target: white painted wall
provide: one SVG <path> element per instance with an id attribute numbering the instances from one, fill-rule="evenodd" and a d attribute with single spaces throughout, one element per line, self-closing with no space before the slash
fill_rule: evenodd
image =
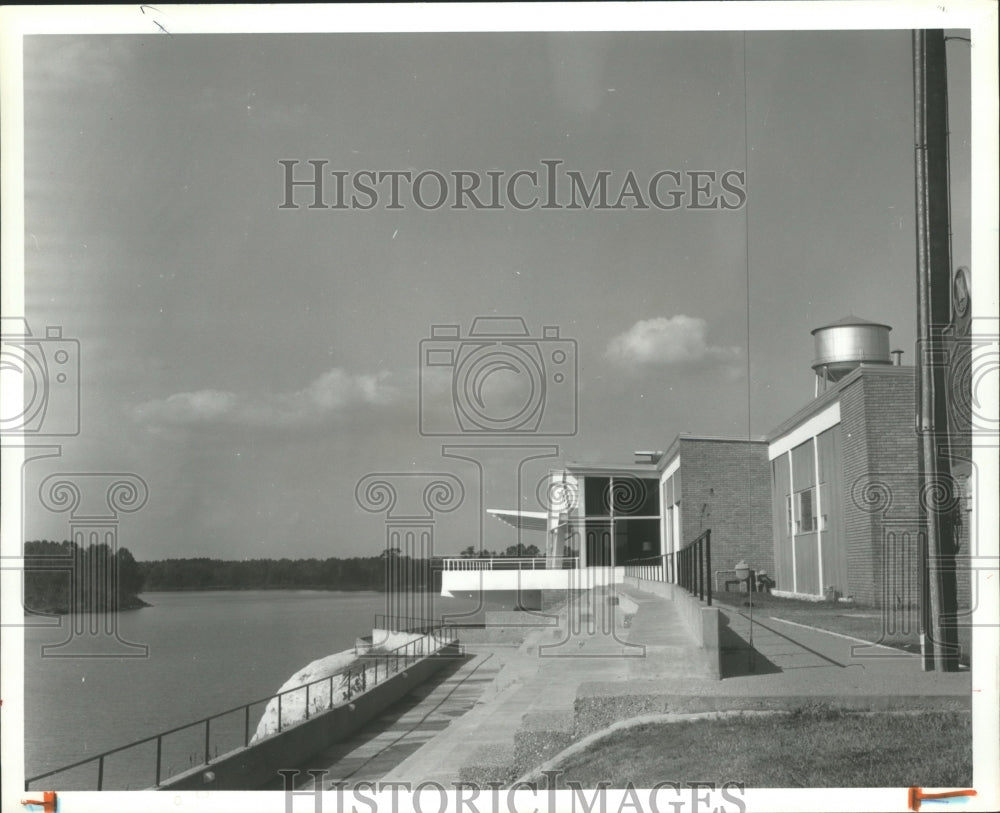
<path id="1" fill-rule="evenodd" d="M 454 571 L 442 571 L 442 596 L 450 597 L 456 594 L 498 591 L 505 592 L 539 590 L 581 590 L 624 582 L 624 567 L 595 567 L 591 568 L 569 569 Z"/>

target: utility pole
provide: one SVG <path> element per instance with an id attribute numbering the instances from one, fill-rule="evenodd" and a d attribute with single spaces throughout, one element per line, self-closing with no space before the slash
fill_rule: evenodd
<path id="1" fill-rule="evenodd" d="M 927 539 L 923 567 L 922 647 L 925 670 L 954 671 L 959 668 L 956 624 L 957 604 L 954 526 L 949 509 L 953 489 L 948 452 L 948 347 L 944 333 L 951 319 L 951 275 L 946 54 L 943 30 L 916 30 L 912 33 L 914 74 L 918 338 L 917 381 L 917 425 L 919 444 L 920 511 Z"/>

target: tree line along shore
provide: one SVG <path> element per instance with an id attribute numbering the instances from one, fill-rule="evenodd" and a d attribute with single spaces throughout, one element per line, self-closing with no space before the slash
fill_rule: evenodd
<path id="1" fill-rule="evenodd" d="M 163 591 L 288 589 L 312 589 L 337 591 L 440 590 L 440 569 L 432 559 L 412 559 L 393 547 L 372 557 L 229 560 L 201 557 L 138 561 L 125 546 L 113 551 L 105 544 L 83 546 L 71 541 L 34 540 L 24 543 L 24 608 L 28 613 L 65 614 L 76 612 L 105 612 L 150 606 L 138 594 Z M 468 558 L 539 555 L 536 546 L 513 546 L 502 552 L 468 548 L 459 555 Z"/>

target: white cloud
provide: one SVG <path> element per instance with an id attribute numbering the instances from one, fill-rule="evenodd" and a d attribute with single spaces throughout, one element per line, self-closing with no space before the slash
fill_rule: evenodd
<path id="1" fill-rule="evenodd" d="M 324 373 L 298 391 L 257 395 L 241 395 L 231 392 L 208 389 L 174 394 L 164 398 L 147 401 L 134 408 L 133 415 L 142 422 L 159 425 L 227 424 L 265 428 L 287 428 L 314 424 L 357 408 L 387 405 L 396 401 L 397 390 L 387 382 L 389 375 L 386 371 L 375 374 L 352 374 L 340 368 L 334 368 Z"/>
<path id="2" fill-rule="evenodd" d="M 672 317 L 658 317 L 639 321 L 626 331 L 612 339 L 605 354 L 608 359 L 620 366 L 630 368 L 649 366 L 687 367 L 696 365 L 732 367 L 740 355 L 740 348 L 732 346 L 726 347 L 710 345 L 707 340 L 707 324 L 704 319 L 680 314 Z"/>

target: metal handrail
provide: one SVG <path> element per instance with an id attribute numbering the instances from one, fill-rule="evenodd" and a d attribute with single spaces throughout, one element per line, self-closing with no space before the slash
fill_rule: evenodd
<path id="1" fill-rule="evenodd" d="M 103 790 L 104 762 L 106 757 L 153 741 L 157 743 L 154 787 L 160 786 L 162 775 L 162 748 L 163 738 L 180 731 L 205 725 L 204 759 L 199 765 L 208 765 L 211 761 L 211 722 L 242 710 L 244 714 L 244 748 L 250 744 L 250 707 L 278 700 L 278 729 L 263 739 L 282 732 L 282 697 L 305 690 L 306 698 L 304 722 L 310 719 L 309 699 L 311 687 L 328 683 L 330 687 L 328 710 L 334 707 L 334 678 L 341 677 L 340 687 L 345 689 L 345 696 L 341 703 L 348 702 L 356 695 L 378 685 L 379 663 L 384 661 L 383 681 L 400 671 L 400 658 L 404 668 L 424 656 L 424 638 L 405 643 L 388 651 L 359 655 L 360 664 L 352 665 L 312 682 L 245 703 L 189 723 L 171 728 L 56 769 L 25 779 L 25 790 L 29 790 L 29 784 L 93 762 L 98 762 L 97 791 Z M 428 657 L 457 640 L 455 627 L 439 624 L 423 635 L 433 635 L 436 630 L 445 642 L 435 649 L 426 653 Z M 374 660 L 374 678 L 369 686 L 366 674 L 371 667 Z M 389 672 L 390 659 L 396 668 Z"/>
<path id="2" fill-rule="evenodd" d="M 490 557 L 486 558 L 468 557 L 450 557 L 441 559 L 442 569 L 450 571 L 473 571 L 503 569 L 532 570 L 543 569 L 574 569 L 578 567 L 579 557 Z"/>
<path id="3" fill-rule="evenodd" d="M 711 530 L 709 529 L 681 548 L 671 553 L 631 560 L 625 563 L 625 575 L 629 577 L 677 584 L 712 607 L 711 550 Z"/>

